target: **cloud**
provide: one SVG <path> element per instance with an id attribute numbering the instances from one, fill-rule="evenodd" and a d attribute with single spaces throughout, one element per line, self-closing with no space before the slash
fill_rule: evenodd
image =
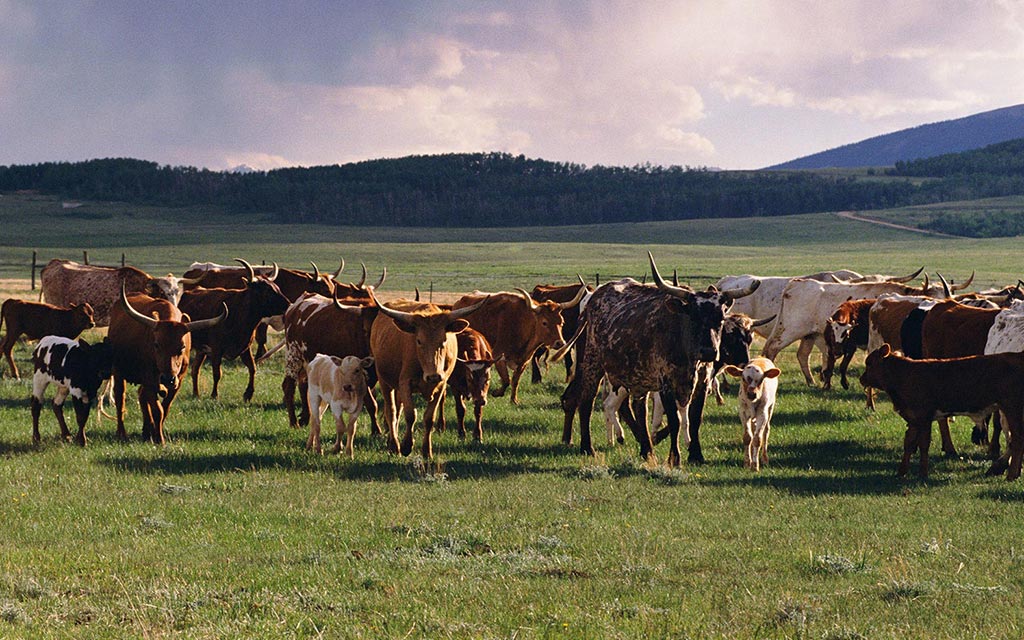
<path id="1" fill-rule="evenodd" d="M 730 100 L 741 98 L 747 100 L 751 104 L 759 106 L 777 106 L 786 107 L 793 106 L 796 102 L 796 93 L 789 89 L 776 87 L 766 81 L 748 75 L 748 76 L 717 79 L 711 83 L 723 96 Z"/>

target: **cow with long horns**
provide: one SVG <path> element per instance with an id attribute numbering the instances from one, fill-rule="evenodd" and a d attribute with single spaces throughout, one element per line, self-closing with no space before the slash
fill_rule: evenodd
<path id="1" fill-rule="evenodd" d="M 456 335 L 470 326 L 465 318 L 487 304 L 490 298 L 486 298 L 456 310 L 444 310 L 433 304 L 403 300 L 392 301 L 387 306 L 378 302 L 379 313 L 371 329 L 370 344 L 384 401 L 384 413 L 389 449 L 407 456 L 413 448 L 413 427 L 417 417 L 412 395 L 419 393 L 426 399 L 423 421 L 422 457 L 432 459 L 432 432 L 445 395 L 447 382 L 455 367 L 458 350 Z M 397 436 L 399 412 L 403 413 L 406 424 L 406 432 L 400 445 Z"/>
<path id="2" fill-rule="evenodd" d="M 630 278 L 604 284 L 595 291 L 587 304 L 585 314 L 588 326 L 576 376 L 563 398 L 563 408 L 578 408 L 581 435 L 580 446 L 582 454 L 594 455 L 590 431 L 590 419 L 599 382 L 606 374 L 612 386 L 628 388 L 631 393 L 661 392 L 663 401 L 669 408 L 675 403 L 687 408 L 698 383 L 698 369 L 702 363 L 714 363 L 718 358 L 722 327 L 727 312 L 735 299 L 752 293 L 759 286 L 756 280 L 743 289 L 695 291 L 687 287 L 676 287 L 663 280 L 650 253 L 648 255 L 655 286 L 646 286 Z M 641 458 L 654 459 L 653 442 L 645 420 L 639 421 L 626 404 L 621 413 L 639 443 Z M 680 465 L 679 434 L 680 422 L 676 411 L 667 411 L 670 447 L 668 459 L 671 466 Z M 689 461 L 703 462 L 699 434 L 690 429 Z"/>
<path id="3" fill-rule="evenodd" d="M 487 294 L 479 291 L 464 296 L 453 304 L 453 310 L 460 310 L 472 306 L 479 310 L 465 316 L 473 328 L 483 334 L 491 346 L 494 356 L 501 359 L 495 365 L 502 383 L 500 388 L 492 391 L 492 395 L 501 396 L 511 387 L 511 402 L 519 404 L 518 387 L 521 376 L 536 350 L 542 346 L 558 349 L 565 344 L 562 332 L 563 322 L 562 310 L 575 308 L 587 292 L 586 284 L 580 277 L 580 285 L 573 299 L 560 303 L 551 301 L 537 302 L 524 290 L 516 288 L 516 293 L 503 292 Z M 477 303 L 486 298 L 491 301 L 481 309 Z M 513 372 L 510 378 L 509 369 Z"/>
<path id="4" fill-rule="evenodd" d="M 109 336 L 112 354 L 112 366 L 117 426 L 117 437 L 127 440 L 124 422 L 125 382 L 139 384 L 139 400 L 143 422 L 142 439 L 164 445 L 164 421 L 188 368 L 192 332 L 211 328 L 222 322 L 229 315 L 226 306 L 216 318 L 193 321 L 170 302 L 141 294 L 128 296 L 122 288 L 120 303 L 112 309 Z"/>
<path id="5" fill-rule="evenodd" d="M 225 321 L 211 328 L 192 332 L 192 347 L 196 352 L 192 365 L 193 394 L 199 396 L 198 379 L 203 362 L 209 356 L 213 377 L 212 398 L 217 398 L 221 372 L 221 364 L 224 359 L 241 358 L 249 374 L 248 384 L 243 395 L 243 401 L 249 402 L 254 394 L 255 362 L 250 349 L 256 329 L 264 318 L 281 315 L 287 310 L 289 302 L 274 282 L 277 270 L 265 276 L 259 276 L 248 262 L 238 259 L 247 272 L 243 288 L 199 288 L 188 291 L 183 295 L 179 308 L 191 317 L 199 319 L 213 317 L 224 305 L 229 311 L 229 316 Z"/>

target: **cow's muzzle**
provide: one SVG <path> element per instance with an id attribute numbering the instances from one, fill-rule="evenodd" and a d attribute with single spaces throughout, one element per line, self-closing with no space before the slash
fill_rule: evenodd
<path id="1" fill-rule="evenodd" d="M 424 375 L 423 378 L 426 383 L 430 385 L 437 385 L 441 380 L 441 376 L 436 373 L 432 373 L 434 374 Z"/>
<path id="2" fill-rule="evenodd" d="M 173 376 L 167 376 L 161 375 L 159 381 L 159 386 L 157 394 L 160 398 L 165 398 L 171 390 L 177 388 L 177 378 Z"/>

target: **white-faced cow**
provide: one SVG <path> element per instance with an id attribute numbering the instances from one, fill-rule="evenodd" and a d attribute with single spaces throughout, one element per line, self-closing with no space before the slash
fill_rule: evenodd
<path id="1" fill-rule="evenodd" d="M 78 426 L 77 443 L 82 446 L 86 445 L 85 427 L 91 406 L 96 400 L 99 387 L 111 375 L 112 361 L 111 345 L 106 341 L 91 345 L 84 340 L 74 340 L 63 337 L 50 335 L 42 338 L 33 353 L 34 372 L 31 405 L 33 425 L 33 443 L 38 444 L 40 440 L 39 421 L 45 390 L 52 383 L 58 388 L 51 404 L 60 426 L 62 438 L 67 441 L 71 436 L 63 411 L 63 405 L 67 397 L 71 396 Z"/>
<path id="2" fill-rule="evenodd" d="M 465 317 L 488 303 L 489 298 L 485 297 L 474 304 L 448 312 L 432 304 L 401 300 L 393 301 L 388 306 L 378 303 L 380 311 L 371 328 L 370 343 L 383 398 L 389 449 L 407 456 L 413 448 L 413 428 L 416 418 L 413 394 L 420 394 L 427 400 L 424 412 L 422 454 L 424 459 L 432 459 L 432 432 L 442 404 L 448 380 L 456 364 L 458 348 L 456 335 L 470 326 Z M 404 414 L 407 429 L 400 445 L 397 436 L 399 412 Z"/>
<path id="3" fill-rule="evenodd" d="M 86 303 L 92 305 L 96 326 L 109 326 L 111 311 L 116 305 L 122 286 L 128 294 L 141 293 L 154 298 L 166 300 L 177 306 L 185 286 L 200 281 L 201 277 L 195 279 L 177 278 L 172 273 L 158 279 L 134 267 L 110 267 L 82 264 L 69 260 L 53 259 L 41 270 L 41 298 L 51 304 L 62 307 Z"/>
<path id="4" fill-rule="evenodd" d="M 83 331 L 95 326 L 93 310 L 89 304 L 74 304 L 67 308 L 57 307 L 51 304 L 30 302 L 14 299 L 7 299 L 0 308 L 0 320 L 6 326 L 7 332 L 0 347 L 10 367 L 11 374 L 16 379 L 20 378 L 12 353 L 14 346 L 21 335 L 25 335 L 29 340 L 39 340 L 45 336 L 52 335 L 71 339 L 75 338 Z"/>
<path id="5" fill-rule="evenodd" d="M 581 435 L 580 446 L 582 454 L 594 455 L 590 432 L 590 418 L 599 382 L 605 375 L 615 387 L 625 387 L 633 394 L 661 392 L 665 406 L 688 405 L 698 385 L 698 369 L 702 363 L 712 363 L 718 359 L 722 327 L 726 313 L 734 300 L 757 290 L 756 281 L 743 289 L 719 291 L 713 287 L 701 292 L 668 284 L 659 274 L 652 256 L 648 254 L 655 286 L 646 286 L 628 278 L 602 285 L 591 296 L 585 311 L 587 327 L 577 373 L 563 397 L 563 410 L 578 409 Z M 639 443 L 641 457 L 654 459 L 653 443 L 645 419 L 640 423 L 625 403 L 622 415 Z M 670 446 L 668 461 L 673 466 L 680 465 L 679 436 L 680 423 L 675 411 L 667 411 Z M 688 459 L 694 462 L 703 462 L 699 436 L 692 428 Z"/>
<path id="6" fill-rule="evenodd" d="M 163 445 L 165 441 L 163 424 L 170 407 L 187 372 L 192 331 L 199 331 L 213 327 L 224 320 L 228 313 L 226 306 L 218 317 L 202 320 L 192 321 L 170 302 L 141 294 L 129 296 L 122 289 L 120 304 L 112 308 L 109 335 L 113 361 L 114 395 L 117 424 L 117 436 L 123 440 L 127 439 L 124 423 L 125 383 L 139 384 L 139 400 L 143 422 L 142 439 Z"/>
<path id="7" fill-rule="evenodd" d="M 739 415 L 743 430 L 742 438 L 745 446 L 745 467 L 759 472 L 761 464 L 767 464 L 771 422 L 777 398 L 778 378 L 781 372 L 770 359 L 759 357 L 752 359 L 743 369 L 732 364 L 725 367 L 726 373 L 740 379 L 740 389 L 738 393 Z"/>

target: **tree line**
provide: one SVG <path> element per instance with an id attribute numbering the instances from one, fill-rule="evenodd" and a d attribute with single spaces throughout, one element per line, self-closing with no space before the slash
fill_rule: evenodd
<path id="1" fill-rule="evenodd" d="M 128 158 L 0 166 L 0 191 L 32 190 L 71 199 L 104 200 L 175 206 L 214 205 L 239 214 L 270 214 L 276 222 L 385 226 L 492 227 L 628 222 L 706 218 L 773 216 L 836 210 L 864 210 L 1024 192 L 1024 176 L 1020 161 L 969 159 L 967 173 L 957 173 L 938 165 L 899 163 L 883 177 L 803 171 L 717 171 L 704 168 L 642 165 L 621 167 L 555 162 L 502 153 L 469 153 L 419 156 L 304 168 L 289 168 L 242 174 L 168 165 Z M 1007 168 L 999 174 L 986 168 L 1001 161 Z M 997 152 L 1010 157 L 1015 151 Z"/>

